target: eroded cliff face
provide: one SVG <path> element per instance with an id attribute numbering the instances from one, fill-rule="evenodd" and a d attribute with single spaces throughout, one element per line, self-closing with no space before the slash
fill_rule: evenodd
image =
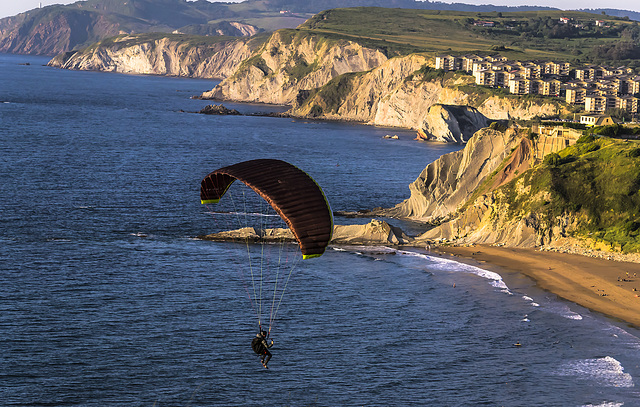
<path id="1" fill-rule="evenodd" d="M 469 141 L 463 150 L 444 155 L 426 167 L 415 181 L 409 185 L 411 194 L 408 199 L 385 212 L 387 216 L 406 218 L 426 222 L 438 221 L 449 217 L 467 202 L 484 181 L 507 157 L 516 146 L 520 143 L 521 137 L 517 131 L 510 129 L 506 133 L 486 128 L 477 132 Z"/>
<path id="2" fill-rule="evenodd" d="M 418 135 L 417 139 L 421 140 L 447 142 L 461 143 L 465 143 L 479 130 L 485 127 L 489 124 L 487 118 L 475 108 L 469 106 L 447 105 L 436 104 L 429 107 L 422 126 L 418 130 Z"/>
<path id="3" fill-rule="evenodd" d="M 528 129 L 509 128 L 504 131 L 484 128 L 474 134 L 463 150 L 444 155 L 426 167 L 415 181 L 410 186 L 411 195 L 408 199 L 392 208 L 383 211 L 384 215 L 426 222 L 436 222 L 451 219 L 465 206 L 472 204 L 469 200 L 488 194 L 539 163 L 546 154 L 559 151 L 577 142 L 575 138 L 539 136 L 534 140 L 530 139 Z M 477 208 L 465 210 L 470 212 L 465 216 L 473 218 Z M 479 208 L 483 208 L 486 202 L 480 199 L 477 204 Z"/>
<path id="4" fill-rule="evenodd" d="M 249 40 L 243 39 L 224 41 L 211 44 L 194 45 L 185 40 L 191 37 L 184 37 L 180 35 L 171 35 L 170 37 L 143 39 L 145 37 L 123 36 L 101 43 L 78 52 L 71 52 L 60 55 L 50 61 L 48 65 L 67 69 L 86 70 L 94 70 L 111 72 L 209 78 L 224 78 L 231 74 L 243 60 L 247 58 L 252 52 L 252 46 Z"/>
<path id="5" fill-rule="evenodd" d="M 486 125 L 487 119 L 528 118 L 551 116 L 564 112 L 561 105 L 548 100 L 538 100 L 515 97 L 487 96 L 488 91 L 475 87 L 473 77 L 457 73 L 425 80 L 424 70 L 431 62 L 428 56 L 416 54 L 388 59 L 383 52 L 346 40 L 331 40 L 318 35 L 296 30 L 275 31 L 268 39 L 242 39 L 206 45 L 181 40 L 179 35 L 169 35 L 165 37 L 123 36 L 101 42 L 80 52 L 63 54 L 52 60 L 51 65 L 71 69 L 99 70 L 127 73 L 167 75 L 213 78 L 226 78 L 212 90 L 200 95 L 205 99 L 211 99 L 291 105 L 290 115 L 295 116 L 360 122 L 374 125 L 414 129 L 425 138 L 443 141 L 466 142 L 475 131 Z"/>
<path id="6" fill-rule="evenodd" d="M 223 21 L 215 24 L 198 24 L 192 25 L 173 31 L 174 34 L 187 34 L 209 36 L 213 35 L 226 36 L 252 36 L 262 31 L 262 30 L 253 25 L 238 22 L 228 21 Z"/>
<path id="7" fill-rule="evenodd" d="M 203 93 L 200 97 L 222 100 L 230 100 L 246 102 L 256 102 L 289 105 L 294 103 L 300 92 L 321 87 L 335 77 L 348 72 L 368 71 L 387 60 L 386 56 L 379 50 L 364 47 L 354 42 L 342 40 L 338 41 L 328 40 L 315 35 L 286 30 L 281 30 L 274 33 L 265 44 L 240 66 L 234 74 L 222 82 L 211 91 Z"/>
<path id="8" fill-rule="evenodd" d="M 328 84 L 294 105 L 291 111 L 292 115 L 356 121 L 374 125 L 409 128 L 425 134 L 423 138 L 444 141 L 465 141 L 486 123 L 486 119 L 506 119 L 510 118 L 529 119 L 536 116 L 552 116 L 563 112 L 561 105 L 547 100 L 533 101 L 517 97 L 482 96 L 483 92 L 475 93 L 473 76 L 458 74 L 444 78 L 425 80 L 418 73 L 420 69 L 430 64 L 429 58 L 420 54 L 412 54 L 407 56 L 392 58 L 368 72 L 349 75 L 342 79 Z M 454 113 L 454 106 L 460 106 Z M 436 106 L 450 106 L 445 108 Z"/>
<path id="9" fill-rule="evenodd" d="M 569 216 L 551 219 L 538 213 L 514 213 L 511 204 L 515 196 L 528 196 L 532 188 L 523 177 L 518 177 L 538 164 L 545 154 L 559 151 L 576 142 L 576 138 L 569 138 L 541 136 L 535 139 L 528 138 L 528 130 L 508 129 L 504 132 L 487 128 L 476 133 L 463 150 L 445 155 L 425 168 L 418 179 L 410 185 L 411 198 L 384 212 L 388 216 L 405 217 L 421 221 L 442 222 L 415 240 L 422 241 L 442 240 L 459 244 L 478 243 L 498 243 L 510 246 L 530 247 L 553 244 L 553 242 L 566 237 L 577 220 Z M 543 191 L 526 198 L 532 202 L 547 202 L 551 199 L 549 191 Z M 515 179 L 515 186 L 507 193 L 502 187 Z"/>
<path id="10" fill-rule="evenodd" d="M 496 244 L 515 247 L 530 247 L 553 246 L 559 241 L 567 238 L 575 227 L 577 222 L 575 216 L 563 216 L 550 220 L 536 213 L 512 214 L 508 198 L 502 190 L 495 190 L 480 197 L 454 218 L 444 223 L 416 238 L 417 241 L 431 240 L 450 242 L 457 244 Z M 531 199 L 544 201 L 550 199 L 549 194 L 539 194 Z M 515 186 L 520 189 L 527 188 L 519 179 Z"/>

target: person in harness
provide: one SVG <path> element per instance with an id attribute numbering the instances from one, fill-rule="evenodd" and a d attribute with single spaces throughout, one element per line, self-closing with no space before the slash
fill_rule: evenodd
<path id="1" fill-rule="evenodd" d="M 270 343 L 267 342 L 268 332 L 261 329 L 260 331 L 252 341 L 251 347 L 256 354 L 260 355 L 261 362 L 264 368 L 268 369 L 267 365 L 272 356 L 269 350 L 274 344 L 273 340 L 270 341 Z"/>

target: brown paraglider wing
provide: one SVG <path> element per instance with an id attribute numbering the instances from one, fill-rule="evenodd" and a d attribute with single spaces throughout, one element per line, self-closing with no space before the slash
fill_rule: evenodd
<path id="1" fill-rule="evenodd" d="M 331 238 L 333 230 L 333 219 L 331 210 L 327 200 L 320 186 L 305 172 L 293 165 L 280 160 L 270 159 L 256 159 L 235 164 L 215 170 L 204 178 L 201 183 L 201 200 L 202 204 L 211 203 L 217 203 L 236 179 L 247 185 L 266 200 L 284 220 L 292 231 L 298 242 L 304 259 L 321 256 Z"/>

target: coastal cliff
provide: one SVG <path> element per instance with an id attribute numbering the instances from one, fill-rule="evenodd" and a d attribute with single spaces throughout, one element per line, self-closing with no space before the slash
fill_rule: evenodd
<path id="1" fill-rule="evenodd" d="M 92 70 L 140 74 L 151 74 L 224 79 L 216 87 L 201 94 L 199 98 L 206 99 L 291 105 L 289 115 L 297 117 L 360 122 L 372 125 L 414 129 L 419 139 L 449 142 L 465 142 L 478 130 L 486 126 L 491 120 L 518 119 L 553 116 L 565 113 L 564 105 L 549 98 L 527 98 L 501 94 L 475 85 L 473 77 L 461 72 L 443 72 L 431 68 L 432 58 L 424 54 L 417 53 L 389 58 L 382 49 L 306 31 L 285 29 L 266 35 L 238 39 L 172 34 L 121 35 L 107 39 L 77 52 L 72 51 L 58 55 L 49 65 L 69 69 Z"/>
<path id="2" fill-rule="evenodd" d="M 547 99 L 527 99 L 512 96 L 496 95 L 484 88 L 475 86 L 473 77 L 461 72 L 438 72 L 429 66 L 432 62 L 423 54 L 412 54 L 407 56 L 392 58 L 368 72 L 344 75 L 331 81 L 322 87 L 308 92 L 306 98 L 298 98 L 298 102 L 291 111 L 291 115 L 308 116 L 329 119 L 351 120 L 375 125 L 410 128 L 432 136 L 423 138 L 444 141 L 466 141 L 473 133 L 486 125 L 486 119 L 530 119 L 536 116 L 555 116 L 565 111 L 562 105 Z M 455 123 L 457 117 L 471 125 L 466 131 L 461 132 L 457 123 L 446 128 L 445 133 L 450 132 L 450 137 L 441 133 L 445 126 L 435 125 L 443 116 L 443 109 L 430 109 L 435 105 L 470 107 L 478 112 L 459 108 L 454 114 L 451 109 L 445 114 L 448 124 Z"/>
<path id="3" fill-rule="evenodd" d="M 407 128 L 417 130 L 423 139 L 450 142 L 466 142 L 475 132 L 488 124 L 488 119 L 529 119 L 535 117 L 554 116 L 566 112 L 562 104 L 546 99 L 526 99 L 519 97 L 496 95 L 483 88 L 475 86 L 473 77 L 462 73 L 433 74 L 430 58 L 420 53 L 386 59 L 382 52 L 347 41 L 330 41 L 308 33 L 282 30 L 273 34 L 267 42 L 240 65 L 235 73 L 211 90 L 202 94 L 200 98 L 291 105 L 290 115 L 298 117 L 361 122 L 372 125 Z"/>
<path id="4" fill-rule="evenodd" d="M 259 44 L 258 40 L 211 37 L 207 38 L 176 34 L 167 35 L 141 34 L 136 36 L 122 35 L 104 40 L 92 46 L 76 52 L 72 51 L 59 55 L 50 61 L 48 65 L 65 69 L 92 70 L 111 72 L 210 78 L 224 78 L 231 74 L 243 60 L 251 54 L 253 48 Z"/>
<path id="5" fill-rule="evenodd" d="M 267 103 L 287 105 L 293 104 L 301 91 L 318 88 L 329 82 L 333 78 L 344 73 L 367 71 L 383 63 L 388 58 L 379 50 L 365 47 L 355 42 L 344 40 L 330 40 L 322 36 L 291 30 L 278 30 L 267 41 L 239 66 L 235 72 L 212 90 L 201 95 L 202 99 L 212 99 Z"/>
<path id="6" fill-rule="evenodd" d="M 590 136 L 552 136 L 538 135 L 527 129 L 503 129 L 493 125 L 476 133 L 463 150 L 445 155 L 426 167 L 415 182 L 410 185 L 411 197 L 393 208 L 378 211 L 378 215 L 405 218 L 435 224 L 429 231 L 415 238 L 415 242 L 443 242 L 461 245 L 482 243 L 518 247 L 536 247 L 610 257 L 612 252 L 631 253 L 640 251 L 640 168 L 637 161 L 640 156 L 640 142 Z"/>
<path id="7" fill-rule="evenodd" d="M 493 173 L 511 153 L 513 149 L 521 143 L 522 137 L 519 131 L 512 129 L 503 132 L 486 128 L 477 132 L 468 142 L 464 149 L 444 155 L 426 167 L 414 182 L 409 185 L 411 194 L 408 199 L 392 208 L 384 211 L 384 215 L 393 217 L 406 218 L 423 222 L 435 222 L 449 217 L 467 202 L 489 175 Z"/>

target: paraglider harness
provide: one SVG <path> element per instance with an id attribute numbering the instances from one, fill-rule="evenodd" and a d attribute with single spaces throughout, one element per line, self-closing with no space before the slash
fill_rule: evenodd
<path id="1" fill-rule="evenodd" d="M 268 334 L 265 337 L 262 333 L 265 331 L 260 331 L 252 341 L 251 346 L 255 353 L 260 355 L 264 355 L 269 353 L 267 349 L 273 346 L 273 340 L 270 344 L 267 342 Z"/>
<path id="2" fill-rule="evenodd" d="M 260 356 L 262 364 L 266 368 L 268 362 L 272 356 L 268 349 L 273 346 L 273 339 L 270 343 L 266 342 L 269 335 L 268 332 L 264 331 L 260 327 L 260 331 L 252 341 L 251 346 L 254 352 Z"/>

